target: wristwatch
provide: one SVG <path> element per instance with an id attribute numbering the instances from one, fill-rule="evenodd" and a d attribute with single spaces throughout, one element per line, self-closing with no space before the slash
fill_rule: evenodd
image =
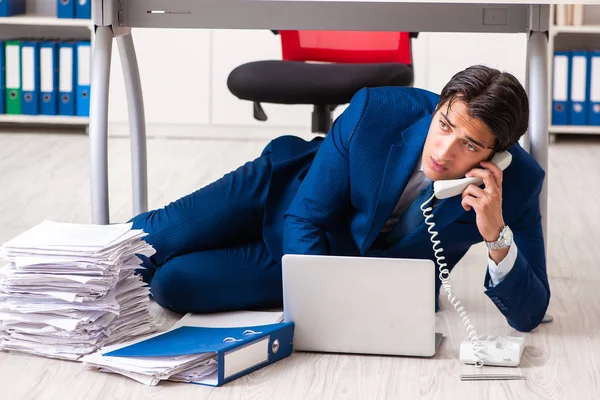
<path id="1" fill-rule="evenodd" d="M 485 242 L 489 250 L 495 250 L 502 249 L 510 247 L 513 241 L 513 234 L 510 228 L 506 224 L 500 232 L 499 237 L 496 241 L 491 242 L 485 241 Z"/>

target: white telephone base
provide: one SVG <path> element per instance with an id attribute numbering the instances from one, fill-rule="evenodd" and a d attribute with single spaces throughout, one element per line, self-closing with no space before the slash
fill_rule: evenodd
<path id="1" fill-rule="evenodd" d="M 517 367 L 520 363 L 524 347 L 524 338 L 505 336 L 486 336 L 481 338 L 480 342 L 482 346 L 482 354 L 484 366 L 504 366 Z M 471 341 L 466 341 L 461 344 L 460 351 L 460 360 L 467 364 L 475 364 L 478 360 L 474 353 L 473 344 Z"/>

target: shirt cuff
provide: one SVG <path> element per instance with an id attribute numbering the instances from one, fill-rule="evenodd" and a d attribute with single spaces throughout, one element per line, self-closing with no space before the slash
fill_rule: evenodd
<path id="1" fill-rule="evenodd" d="M 504 280 L 505 276 L 511 271 L 516 261 L 518 250 L 516 245 L 514 241 L 513 241 L 509 249 L 507 256 L 497 265 L 491 258 L 488 258 L 488 269 L 492 287 L 497 285 Z"/>

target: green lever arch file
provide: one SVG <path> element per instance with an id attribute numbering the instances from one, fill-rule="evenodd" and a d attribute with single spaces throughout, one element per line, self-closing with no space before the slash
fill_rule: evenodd
<path id="1" fill-rule="evenodd" d="M 21 114 L 21 64 L 20 41 L 5 41 L 6 84 L 6 114 Z"/>

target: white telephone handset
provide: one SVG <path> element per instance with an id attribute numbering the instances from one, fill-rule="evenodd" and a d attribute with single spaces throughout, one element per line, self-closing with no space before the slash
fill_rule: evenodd
<path id="1" fill-rule="evenodd" d="M 480 178 L 470 177 L 461 179 L 434 181 L 434 195 L 420 206 L 425 218 L 425 223 L 429 226 L 428 230 L 431 235 L 431 240 L 439 269 L 439 277 L 442 284 L 442 288 L 447 295 L 449 301 L 462 319 L 467 329 L 469 340 L 461 344 L 460 355 L 461 361 L 479 366 L 485 365 L 506 366 L 519 366 L 524 344 L 523 338 L 503 336 L 482 336 L 478 334 L 466 311 L 458 299 L 454 296 L 452 283 L 450 279 L 450 273 L 444 261 L 445 257 L 440 254 L 444 249 L 439 247 L 440 241 L 435 239 L 439 232 L 433 230 L 435 223 L 430 220 L 434 217 L 430 213 L 433 208 L 426 206 L 434 198 L 443 199 L 461 194 L 471 184 L 480 185 L 484 182 Z M 502 170 L 504 170 L 511 164 L 512 156 L 509 152 L 505 151 L 493 156 L 491 161 Z"/>
<path id="2" fill-rule="evenodd" d="M 471 184 L 473 184 L 477 186 L 483 183 L 481 179 L 476 177 L 461 178 L 463 179 L 446 180 L 434 181 L 434 189 L 435 197 L 439 199 L 443 199 L 459 195 Z M 505 170 L 510 164 L 512 160 L 512 155 L 507 151 L 495 154 L 491 160 L 491 162 L 497 165 L 501 170 Z"/>

